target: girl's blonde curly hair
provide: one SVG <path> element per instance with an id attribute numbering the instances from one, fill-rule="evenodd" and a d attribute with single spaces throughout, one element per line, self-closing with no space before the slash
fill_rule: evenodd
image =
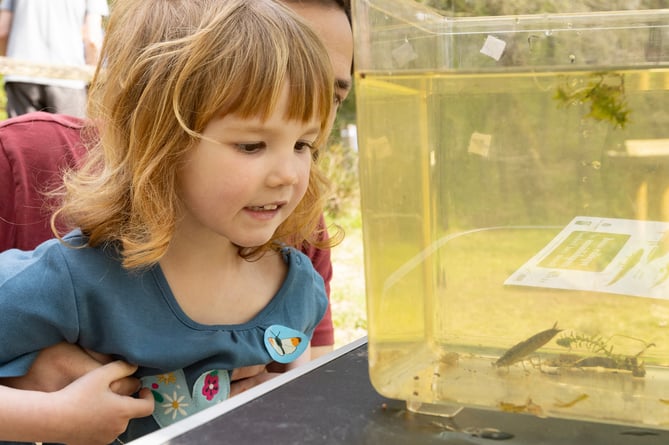
<path id="1" fill-rule="evenodd" d="M 82 230 L 92 246 L 117 242 L 126 268 L 149 266 L 157 262 L 167 249 L 182 209 L 176 179 L 184 155 L 200 141 L 202 132 L 211 120 L 232 113 L 246 117 L 268 117 L 287 83 L 290 90 L 286 118 L 308 122 L 315 118 L 320 120 L 321 133 L 316 147 L 322 146 L 327 137 L 333 104 L 334 79 L 327 51 L 311 28 L 287 8 L 272 0 L 118 0 L 113 3 L 99 64 L 90 86 L 88 111 L 91 127 L 89 154 L 83 166 L 66 174 L 61 207 L 53 214 L 52 225 L 55 229 L 57 221 Z M 318 154 L 314 152 L 308 190 L 294 213 L 281 225 L 267 244 L 250 249 L 240 249 L 240 255 L 249 258 L 261 254 L 278 241 L 299 247 L 306 241 L 323 248 L 317 228 L 329 183 L 314 163 Z"/>

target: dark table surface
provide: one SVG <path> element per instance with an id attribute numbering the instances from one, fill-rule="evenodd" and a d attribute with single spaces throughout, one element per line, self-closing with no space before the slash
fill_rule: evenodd
<path id="1" fill-rule="evenodd" d="M 367 344 L 365 339 L 361 339 L 316 361 L 313 366 L 293 371 L 257 387 L 190 418 L 133 442 L 133 445 L 163 444 L 168 445 L 205 444 L 210 443 L 244 445 L 270 444 L 275 445 L 302 444 L 374 444 L 385 445 L 408 444 L 479 444 L 492 445 L 496 443 L 512 445 L 669 445 L 669 431 L 559 419 L 543 419 L 528 415 L 465 408 L 452 419 L 411 413 L 406 410 L 405 403 L 380 396 L 372 387 L 368 375 Z"/>

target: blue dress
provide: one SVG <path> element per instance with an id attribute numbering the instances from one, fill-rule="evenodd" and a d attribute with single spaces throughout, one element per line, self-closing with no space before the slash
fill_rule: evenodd
<path id="1" fill-rule="evenodd" d="M 140 270 L 126 270 L 121 265 L 119 253 L 114 244 L 96 247 L 73 248 L 51 239 L 31 251 L 8 250 L 0 255 L 0 378 L 24 375 L 41 349 L 65 341 L 139 365 L 137 375 L 152 392 L 156 403 L 153 417 L 132 420 L 123 440 L 131 440 L 175 421 L 226 398 L 229 391 L 229 372 L 235 368 L 268 363 L 274 360 L 289 362 L 296 358 L 306 347 L 314 329 L 324 314 L 328 303 L 322 279 L 305 255 L 293 248 L 284 248 L 281 253 L 289 268 L 283 286 L 267 305 L 250 322 L 234 325 L 204 325 L 191 320 L 179 306 L 159 265 Z M 65 238 L 69 245 L 84 246 L 87 239 L 76 230 Z"/>

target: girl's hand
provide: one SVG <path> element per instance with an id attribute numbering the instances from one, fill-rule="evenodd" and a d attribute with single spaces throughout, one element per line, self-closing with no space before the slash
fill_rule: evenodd
<path id="1" fill-rule="evenodd" d="M 136 367 L 120 361 L 116 361 L 95 369 L 59 391 L 47 392 L 16 389 L 0 385 L 0 440 L 14 442 L 49 442 L 66 443 L 70 445 L 105 445 L 111 443 L 125 430 L 130 419 L 148 415 L 153 412 L 154 404 L 153 398 L 149 390 L 142 390 L 139 399 L 115 393 L 111 388 L 112 383 L 126 378 L 136 371 Z"/>
<path id="2" fill-rule="evenodd" d="M 61 390 L 50 394 L 52 406 L 43 418 L 47 422 L 54 423 L 57 432 L 59 426 L 65 435 L 54 441 L 66 443 L 70 445 L 104 445 L 112 442 L 126 429 L 130 419 L 148 416 L 154 411 L 154 400 L 148 388 L 141 390 L 139 399 L 124 395 L 119 395 L 111 389 L 112 383 L 132 375 L 138 367 L 120 361 L 115 361 L 89 372 Z"/>

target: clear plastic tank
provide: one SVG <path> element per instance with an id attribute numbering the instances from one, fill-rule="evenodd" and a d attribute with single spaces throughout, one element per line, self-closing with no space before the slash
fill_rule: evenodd
<path id="1" fill-rule="evenodd" d="M 385 396 L 407 401 L 409 409 L 453 415 L 461 405 L 546 416 L 669 428 L 669 10 L 588 11 L 465 17 L 435 11 L 410 0 L 354 0 L 355 72 L 371 378 L 375 388 Z"/>

